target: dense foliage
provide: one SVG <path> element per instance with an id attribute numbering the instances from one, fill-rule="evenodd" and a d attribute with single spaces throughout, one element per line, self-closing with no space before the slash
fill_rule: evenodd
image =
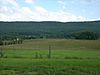
<path id="1" fill-rule="evenodd" d="M 0 45 L 3 45 L 3 41 L 1 39 L 0 41 Z"/>
<path id="2" fill-rule="evenodd" d="M 98 39 L 98 37 L 96 33 L 89 31 L 81 31 L 83 32 L 79 32 L 75 34 L 75 39 L 81 39 L 90 40 L 94 40 Z"/>
<path id="3" fill-rule="evenodd" d="M 2 40 L 11 40 L 17 38 L 17 37 L 25 39 L 29 39 L 44 38 L 76 38 L 72 36 L 74 35 L 72 34 L 76 35 L 73 33 L 76 33 L 80 31 L 86 31 L 84 30 L 92 31 L 97 34 L 97 35 L 100 39 L 100 21 L 91 21 L 89 22 L 64 22 L 66 23 L 60 22 L 0 22 L 0 36 L 2 36 Z"/>

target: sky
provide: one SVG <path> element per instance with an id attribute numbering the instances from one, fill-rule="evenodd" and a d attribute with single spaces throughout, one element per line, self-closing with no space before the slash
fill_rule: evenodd
<path id="1" fill-rule="evenodd" d="M 0 0 L 0 21 L 58 21 L 62 22 L 77 21 L 89 21 L 100 20 L 100 0 Z"/>

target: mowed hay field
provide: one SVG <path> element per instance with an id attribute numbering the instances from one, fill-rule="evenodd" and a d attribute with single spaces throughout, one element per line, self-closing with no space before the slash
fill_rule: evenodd
<path id="1" fill-rule="evenodd" d="M 22 43 L 24 44 L 17 44 L 13 45 L 3 46 L 0 48 L 4 54 L 4 57 L 2 58 L 0 58 L 0 75 L 100 75 L 100 40 L 76 40 L 58 39 L 36 39 L 34 40 L 26 40 Z M 51 49 L 51 58 L 48 58 L 48 54 L 49 46 Z"/>
<path id="2" fill-rule="evenodd" d="M 47 50 L 49 45 L 51 45 L 53 50 L 87 50 L 85 49 L 92 50 L 100 50 L 100 40 L 74 40 L 60 39 L 37 39 L 33 40 L 26 40 L 22 43 L 24 44 L 20 44 L 14 45 L 4 46 L 4 47 L 7 51 L 8 49 L 12 50 L 10 49 L 17 50 L 15 49 L 19 50 L 21 49 L 22 50 Z"/>

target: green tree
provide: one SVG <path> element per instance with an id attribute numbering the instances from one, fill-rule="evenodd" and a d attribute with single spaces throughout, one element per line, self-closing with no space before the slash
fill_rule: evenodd
<path id="1" fill-rule="evenodd" d="M 0 39 L 0 57 L 3 57 L 4 55 L 2 47 L 3 43 L 2 39 L 1 41 Z"/>
<path id="2" fill-rule="evenodd" d="M 82 31 L 75 34 L 75 39 L 81 39 L 90 40 L 94 40 L 98 39 L 98 37 L 95 32 L 89 31 Z"/>
<path id="3" fill-rule="evenodd" d="M 0 45 L 3 45 L 3 41 L 1 39 L 0 41 Z"/>

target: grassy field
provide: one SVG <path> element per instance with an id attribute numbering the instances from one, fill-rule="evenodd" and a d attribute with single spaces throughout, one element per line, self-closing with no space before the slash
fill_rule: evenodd
<path id="1" fill-rule="evenodd" d="M 0 75 L 100 75 L 100 40 L 75 40 L 57 39 L 37 39 L 35 40 L 25 40 L 23 44 L 19 44 L 6 46 L 2 46 L 1 48 L 3 53 L 4 53 L 4 57 L 2 58 L 0 58 Z M 49 46 L 51 46 L 51 57 L 49 60 L 48 55 Z"/>

